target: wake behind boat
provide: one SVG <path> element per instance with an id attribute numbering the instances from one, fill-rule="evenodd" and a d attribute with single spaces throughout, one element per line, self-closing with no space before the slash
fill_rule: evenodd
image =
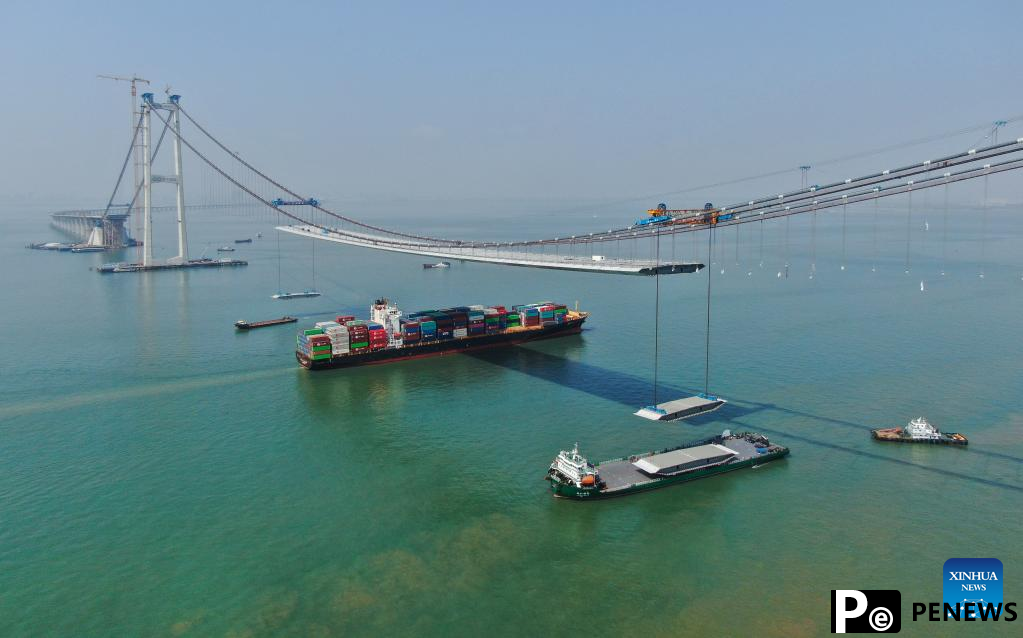
<path id="1" fill-rule="evenodd" d="M 423 269 L 449 268 L 451 266 L 450 262 L 439 262 L 434 264 L 423 264 Z"/>

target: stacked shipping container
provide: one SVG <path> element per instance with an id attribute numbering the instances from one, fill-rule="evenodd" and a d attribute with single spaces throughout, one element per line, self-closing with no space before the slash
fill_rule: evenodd
<path id="1" fill-rule="evenodd" d="M 388 347 L 432 341 L 456 339 L 500 333 L 505 330 L 537 327 L 550 323 L 564 323 L 568 315 L 567 306 L 546 302 L 515 306 L 509 311 L 503 306 L 465 306 L 416 312 L 404 317 L 398 309 L 384 300 L 379 300 L 372 308 L 372 313 L 387 323 L 359 320 L 349 315 L 338 315 L 336 321 L 318 322 L 315 328 L 299 332 L 298 349 L 311 359 L 316 360 L 352 353 L 381 350 Z"/>

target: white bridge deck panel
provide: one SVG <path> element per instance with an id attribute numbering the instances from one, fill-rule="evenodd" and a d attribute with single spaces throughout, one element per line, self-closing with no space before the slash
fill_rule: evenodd
<path id="1" fill-rule="evenodd" d="M 692 262 L 655 262 L 651 260 L 623 260 L 607 258 L 599 260 L 580 256 L 531 254 L 520 251 L 503 251 L 496 248 L 453 247 L 430 245 L 410 240 L 384 239 L 373 235 L 350 231 L 336 232 L 312 226 L 288 226 L 277 226 L 280 231 L 296 235 L 372 249 L 413 254 L 436 258 L 516 266 L 612 274 L 639 275 L 655 275 L 655 268 L 661 274 L 691 273 L 702 269 L 704 264 Z"/>

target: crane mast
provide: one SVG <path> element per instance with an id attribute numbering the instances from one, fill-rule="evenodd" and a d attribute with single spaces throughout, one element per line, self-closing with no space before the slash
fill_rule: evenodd
<path id="1" fill-rule="evenodd" d="M 138 216 L 133 214 L 135 194 L 139 192 L 143 178 L 143 157 L 142 150 L 143 142 L 140 136 L 135 136 L 135 129 L 142 114 L 141 102 L 138 100 L 137 85 L 142 83 L 149 85 L 151 81 L 133 74 L 129 76 L 121 76 L 98 74 L 96 78 L 130 83 L 130 134 L 135 141 L 132 146 L 133 182 L 132 196 L 129 201 L 132 205 L 127 212 L 133 219 L 137 220 Z M 136 221 L 136 227 L 140 223 Z M 136 238 L 139 233 L 135 232 Z"/>

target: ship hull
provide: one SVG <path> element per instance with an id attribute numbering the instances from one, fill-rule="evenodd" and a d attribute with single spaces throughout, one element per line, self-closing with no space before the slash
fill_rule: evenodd
<path id="1" fill-rule="evenodd" d="M 918 439 L 895 432 L 894 429 L 877 429 L 871 431 L 872 439 L 882 442 L 910 443 L 921 444 L 963 446 L 968 446 L 968 440 L 963 436 L 956 433 L 941 433 L 940 438 L 936 439 Z"/>
<path id="2" fill-rule="evenodd" d="M 596 500 L 628 495 L 648 491 L 742 469 L 765 464 L 788 455 L 788 448 L 784 448 L 778 451 L 766 453 L 755 457 L 727 464 L 689 472 L 676 476 L 667 477 L 615 490 L 601 490 L 595 487 L 586 487 L 580 488 L 573 484 L 563 482 L 548 476 L 554 496 L 579 500 Z"/>
<path id="3" fill-rule="evenodd" d="M 418 345 L 384 349 L 356 354 L 351 354 L 319 360 L 312 360 L 300 351 L 296 351 L 296 358 L 301 366 L 311 370 L 319 370 L 343 368 L 389 363 L 400 361 L 476 351 L 486 349 L 511 346 L 538 340 L 568 336 L 580 333 L 586 317 L 581 317 L 538 329 L 518 332 L 507 332 L 427 342 Z"/>

